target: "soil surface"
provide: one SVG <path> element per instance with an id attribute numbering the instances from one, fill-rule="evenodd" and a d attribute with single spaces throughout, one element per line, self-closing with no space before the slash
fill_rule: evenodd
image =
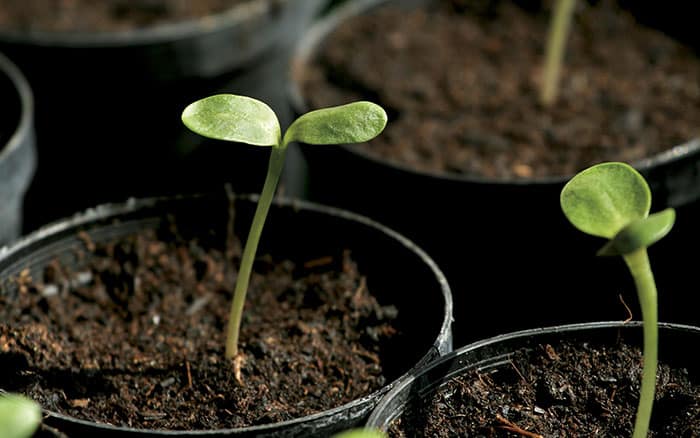
<path id="1" fill-rule="evenodd" d="M 450 381 L 437 392 L 424 407 L 413 407 L 407 411 L 392 425 L 391 436 L 396 437 L 548 437 L 631 437 L 638 399 L 641 354 L 639 350 L 621 343 L 620 347 L 563 343 L 542 345 L 533 350 L 518 351 L 512 359 L 511 366 L 503 366 L 491 373 L 472 371 Z M 700 387 L 690 382 L 687 371 L 674 369 L 662 364 L 657 375 L 657 390 L 649 437 L 696 437 L 700 432 Z"/>
<path id="2" fill-rule="evenodd" d="M 231 240 L 227 250 L 207 247 L 199 241 L 181 239 L 168 230 L 144 232 L 115 242 L 96 245 L 84 234 L 85 251 L 79 254 L 85 265 L 76 269 L 54 262 L 47 266 L 42 278 L 31 279 L 26 271 L 15 280 L 20 288 L 15 299 L 0 295 L 0 388 L 28 394 L 48 409 L 83 419 L 130 427 L 160 429 L 214 429 L 256 425 L 288 420 L 332 408 L 372 393 L 385 383 L 380 355 L 381 347 L 397 333 L 390 323 L 397 313 L 395 306 L 380 306 L 367 289 L 364 277 L 359 273 L 348 252 L 320 255 L 319 259 L 299 263 L 262 256 L 257 260 L 247 299 L 240 340 L 241 360 L 233 363 L 223 358 L 224 333 L 241 245 Z"/>
<path id="3" fill-rule="evenodd" d="M 558 101 L 550 109 L 539 104 L 539 85 L 550 8 L 540 8 L 539 2 L 442 0 L 438 6 L 408 11 L 387 7 L 346 22 L 332 33 L 300 81 L 313 109 L 363 98 L 382 104 L 391 116 L 385 132 L 369 144 L 355 146 L 373 155 L 423 171 L 470 175 L 505 180 L 524 178 L 570 175 L 596 162 L 614 160 L 633 162 L 685 142 L 700 135 L 700 61 L 695 53 L 660 32 L 641 26 L 613 0 L 579 1 L 568 45 Z"/>
<path id="4" fill-rule="evenodd" d="M 102 31 L 119 31 L 187 20 L 206 16 L 222 12 L 236 5 L 250 0 L 86 0 L 0 0 L 0 32 L 4 29 L 66 32 L 75 31 L 85 32 Z"/>

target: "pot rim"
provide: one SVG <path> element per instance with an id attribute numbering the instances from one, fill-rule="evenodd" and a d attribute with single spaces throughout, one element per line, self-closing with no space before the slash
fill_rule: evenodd
<path id="1" fill-rule="evenodd" d="M 356 0 L 343 4 L 315 23 L 311 27 L 299 41 L 293 51 L 289 68 L 290 84 L 287 92 L 291 107 L 296 114 L 304 114 L 310 109 L 300 85 L 300 80 L 312 59 L 325 40 L 339 25 L 347 20 L 381 6 L 392 0 Z M 382 159 L 374 156 L 352 145 L 343 144 L 339 147 L 346 152 L 360 157 L 377 165 L 389 167 L 393 170 L 419 177 L 461 183 L 489 184 L 502 186 L 551 185 L 564 185 L 573 175 L 557 175 L 529 178 L 491 179 L 475 174 L 461 174 L 423 170 L 418 170 L 402 163 Z M 629 163 L 638 170 L 645 171 L 657 166 L 668 165 L 692 155 L 700 155 L 700 137 L 696 137 L 652 156 L 633 161 Z"/>
<path id="2" fill-rule="evenodd" d="M 470 352 L 504 342 L 545 335 L 619 328 L 640 328 L 644 325 L 642 321 L 596 321 L 559 325 L 521 330 L 498 335 L 468 344 L 437 359 L 415 373 L 404 379 L 391 389 L 380 401 L 370 415 L 365 427 L 374 428 L 382 428 L 387 425 L 382 417 L 386 417 L 385 413 L 395 398 L 410 388 L 421 376 L 425 376 L 432 370 L 461 356 Z M 686 324 L 659 322 L 658 326 L 659 330 L 674 330 L 694 333 L 700 335 L 700 327 Z M 447 375 L 448 380 L 454 375 Z"/>
<path id="3" fill-rule="evenodd" d="M 106 32 L 94 31 L 80 31 L 10 30 L 0 30 L 0 39 L 16 43 L 52 47 L 105 48 L 135 45 L 149 45 L 171 40 L 183 40 L 201 35 L 212 34 L 275 13 L 275 9 L 286 8 L 295 2 L 291 0 L 276 0 L 274 3 L 268 0 L 249 0 L 217 13 L 202 17 L 138 28 Z"/>
<path id="4" fill-rule="evenodd" d="M 32 129 L 32 121 L 34 110 L 34 99 L 32 91 L 27 80 L 17 66 L 11 60 L 0 52 L 0 74 L 6 75 L 14 86 L 20 100 L 21 112 L 18 124 L 5 145 L 0 144 L 0 164 L 15 150 L 20 147 L 24 140 L 29 136 Z"/>
<path id="5" fill-rule="evenodd" d="M 422 367 L 436 348 L 439 340 L 449 339 L 451 331 L 453 302 L 450 288 L 446 278 L 438 266 L 423 250 L 410 240 L 397 232 L 367 217 L 346 210 L 292 198 L 276 197 L 273 206 L 334 216 L 379 231 L 401 244 L 403 248 L 414 253 L 428 266 L 438 283 L 444 299 L 443 320 L 438 334 L 429 350 L 409 369 L 403 374 L 372 393 L 334 408 L 286 421 L 239 428 L 188 430 L 140 429 L 94 422 L 73 417 L 44 409 L 44 413 L 61 420 L 116 432 L 145 433 L 166 436 L 226 434 L 244 433 L 261 433 L 280 428 L 284 428 L 328 417 L 333 417 L 373 399 L 379 399 L 400 382 Z M 206 199 L 212 194 L 197 194 L 144 198 L 131 198 L 124 203 L 107 203 L 90 208 L 71 217 L 58 220 L 44 226 L 9 245 L 0 248 L 0 268 L 4 261 L 16 254 L 21 254 L 45 239 L 73 228 L 137 211 L 184 200 Z M 258 203 L 259 194 L 235 194 L 235 199 Z"/>

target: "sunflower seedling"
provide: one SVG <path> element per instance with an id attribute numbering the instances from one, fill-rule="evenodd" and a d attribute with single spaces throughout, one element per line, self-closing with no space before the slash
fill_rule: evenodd
<path id="1" fill-rule="evenodd" d="M 232 360 L 238 356 L 238 341 L 243 307 L 254 260 L 263 227 L 283 168 L 286 150 L 291 141 L 317 145 L 356 143 L 368 141 L 380 134 L 387 123 L 387 115 L 379 105 L 364 101 L 312 111 L 300 116 L 288 128 L 283 136 L 278 119 L 273 110 L 264 103 L 249 97 L 227 94 L 220 94 L 201 99 L 187 106 L 182 114 L 182 122 L 194 132 L 209 138 L 272 148 L 266 177 L 244 248 L 231 306 L 227 330 L 225 357 Z"/>
<path id="2" fill-rule="evenodd" d="M 650 215 L 651 193 L 647 182 L 635 169 L 624 163 L 611 162 L 595 165 L 574 176 L 564 187 L 560 196 L 561 207 L 565 215 L 574 226 L 585 233 L 610 240 L 598 251 L 598 255 L 609 256 L 622 256 L 633 278 L 641 308 L 643 323 L 643 364 L 640 397 L 635 420 L 633 438 L 646 438 L 654 400 L 658 351 L 658 330 L 657 291 L 646 248 L 666 235 L 671 229 L 675 221 L 675 212 L 672 208 Z"/>

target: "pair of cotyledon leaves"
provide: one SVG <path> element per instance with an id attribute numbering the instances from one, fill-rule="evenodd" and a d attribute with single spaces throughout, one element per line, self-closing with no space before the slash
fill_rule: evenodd
<path id="1" fill-rule="evenodd" d="M 206 137 L 261 146 L 283 147 L 292 142 L 298 141 L 309 144 L 336 144 L 364 142 L 373 138 L 383 130 L 387 122 L 387 115 L 381 107 L 373 103 L 364 101 L 309 112 L 301 116 L 293 122 L 282 136 L 279 121 L 273 110 L 265 103 L 249 97 L 227 94 L 220 94 L 201 99 L 191 104 L 183 111 L 182 121 L 191 130 Z"/>
<path id="2" fill-rule="evenodd" d="M 629 165 L 617 162 L 609 162 L 595 165 L 579 173 L 566 184 L 561 193 L 560 201 L 563 212 L 572 224 L 580 230 L 589 234 L 610 239 L 608 243 L 599 250 L 598 255 L 624 255 L 649 246 L 663 237 L 669 232 L 675 222 L 675 211 L 669 208 L 649 216 L 651 201 L 651 193 L 648 185 L 642 175 Z"/>

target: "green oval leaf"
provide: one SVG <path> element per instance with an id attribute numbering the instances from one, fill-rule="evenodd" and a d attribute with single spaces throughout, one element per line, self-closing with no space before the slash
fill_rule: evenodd
<path id="1" fill-rule="evenodd" d="M 2 394 L 0 397 L 0 435 L 4 438 L 27 438 L 32 436 L 41 423 L 42 415 L 40 406 L 34 401 L 24 396 L 13 394 Z"/>
<path id="2" fill-rule="evenodd" d="M 651 203 L 651 195 L 650 190 L 642 175 L 629 165 L 617 162 L 609 162 L 596 165 L 584 170 L 572 178 L 562 190 L 560 197 L 561 208 L 568 219 L 575 227 L 584 232 L 593 235 L 607 238 L 611 238 L 631 222 L 644 218 L 648 215 Z"/>
<path id="3" fill-rule="evenodd" d="M 370 140 L 382 132 L 387 122 L 387 115 L 383 108 L 373 103 L 365 101 L 360 101 L 344 105 L 321 109 L 309 112 L 301 116 L 290 125 L 285 134 L 283 145 L 296 141 L 314 145 L 325 144 L 329 145 L 334 144 L 357 143 Z"/>
<path id="4" fill-rule="evenodd" d="M 597 254 L 603 256 L 615 256 L 628 254 L 642 248 L 648 247 L 662 238 L 669 233 L 675 223 L 675 209 L 669 208 L 662 211 L 632 222 L 615 235 L 614 238 L 607 243 L 599 250 Z"/>
<path id="5" fill-rule="evenodd" d="M 381 431 L 377 429 L 364 429 L 356 428 L 358 429 L 353 429 L 336 434 L 331 438 L 385 438 L 388 436 Z"/>
<path id="6" fill-rule="evenodd" d="M 201 99 L 187 106 L 182 114 L 182 121 L 189 129 L 205 137 L 260 146 L 279 146 L 281 131 L 278 119 L 273 110 L 263 102 L 249 97 L 229 94 L 220 94 Z"/>

